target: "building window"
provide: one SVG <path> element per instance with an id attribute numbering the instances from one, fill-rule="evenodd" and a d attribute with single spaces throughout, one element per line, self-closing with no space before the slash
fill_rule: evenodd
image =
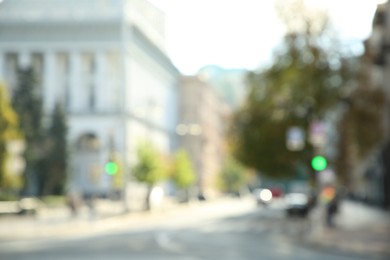
<path id="1" fill-rule="evenodd" d="M 119 54 L 116 52 L 112 52 L 107 55 L 107 82 L 106 80 L 107 88 L 107 103 L 109 110 L 114 111 L 118 111 L 120 106 L 120 86 L 121 76 L 120 78 L 121 72 L 121 68 L 120 64 L 121 62 Z"/>
<path id="2" fill-rule="evenodd" d="M 89 110 L 94 110 L 96 106 L 95 89 L 94 84 L 91 84 L 89 88 L 88 94 L 88 98 Z"/>
<path id="3" fill-rule="evenodd" d="M 83 55 L 82 60 L 82 69 L 83 87 L 82 85 L 83 90 L 84 100 L 86 105 L 85 109 L 88 111 L 92 111 L 95 109 L 96 103 L 96 95 L 94 78 L 95 66 L 95 62 L 93 54 L 89 53 L 87 53 Z"/>
<path id="4" fill-rule="evenodd" d="M 59 85 L 59 92 L 60 92 L 58 97 L 63 103 L 67 111 L 68 109 L 69 111 L 71 104 L 71 96 L 69 83 L 70 71 L 70 66 L 69 55 L 68 55 L 64 53 L 60 53 L 57 57 L 57 74 Z"/>
<path id="5" fill-rule="evenodd" d="M 43 95 L 42 82 L 43 84 L 43 54 L 39 53 L 33 53 L 31 56 L 31 67 L 33 68 L 37 81 L 38 79 L 38 84 L 40 87 L 38 90 L 40 95 Z"/>

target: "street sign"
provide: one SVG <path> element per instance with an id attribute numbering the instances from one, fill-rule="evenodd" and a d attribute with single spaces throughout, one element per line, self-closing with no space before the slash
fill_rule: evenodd
<path id="1" fill-rule="evenodd" d="M 313 146 L 318 147 L 323 147 L 325 144 L 327 140 L 326 127 L 324 123 L 320 121 L 315 121 L 310 124 L 309 139 L 310 142 Z"/>
<path id="2" fill-rule="evenodd" d="M 304 131 L 302 128 L 298 127 L 290 127 L 287 132 L 286 141 L 286 145 L 288 150 L 293 151 L 299 151 L 303 149 L 304 148 L 305 140 L 305 136 Z"/>

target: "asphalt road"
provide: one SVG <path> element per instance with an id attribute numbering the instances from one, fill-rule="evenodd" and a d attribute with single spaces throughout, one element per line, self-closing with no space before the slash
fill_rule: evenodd
<path id="1" fill-rule="evenodd" d="M 185 212 L 175 215 L 168 215 L 139 227 L 124 227 L 107 232 L 101 233 L 61 237 L 61 235 L 51 238 L 3 242 L 0 246 L 0 259 L 5 260 L 27 259 L 31 260 L 60 259 L 91 259 L 95 260 L 106 259 L 154 259 L 158 260 L 167 259 L 227 259 L 236 259 L 240 260 L 249 259 L 311 259 L 318 259 L 323 260 L 334 259 L 338 260 L 361 259 L 356 256 L 343 255 L 339 252 L 330 252 L 315 248 L 311 248 L 304 243 L 304 239 L 310 224 L 306 221 L 299 219 L 286 219 L 282 208 L 264 208 L 248 207 L 235 211 L 231 208 L 224 210 L 228 205 L 219 208 Z"/>

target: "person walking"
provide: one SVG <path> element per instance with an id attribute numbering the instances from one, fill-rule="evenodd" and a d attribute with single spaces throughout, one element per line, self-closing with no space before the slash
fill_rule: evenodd
<path id="1" fill-rule="evenodd" d="M 332 185 L 328 185 L 322 189 L 321 196 L 322 200 L 325 204 L 325 217 L 326 225 L 329 227 L 334 227 L 335 225 L 334 221 L 335 217 L 339 210 L 339 197 L 337 193 L 336 188 Z"/>

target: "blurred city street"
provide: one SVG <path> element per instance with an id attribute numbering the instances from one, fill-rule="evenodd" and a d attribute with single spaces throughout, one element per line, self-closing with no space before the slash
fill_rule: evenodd
<path id="1" fill-rule="evenodd" d="M 389 241 L 390 218 L 388 214 L 353 202 L 344 202 L 335 228 L 325 228 L 321 213 L 321 208 L 316 208 L 308 219 L 286 217 L 282 199 L 266 207 L 257 207 L 251 196 L 243 198 L 221 198 L 205 202 L 193 202 L 187 205 L 174 205 L 151 212 L 136 212 L 103 218 L 91 218 L 87 216 L 72 219 L 64 217 L 60 220 L 59 215 L 33 218 L 23 217 L 4 217 L 0 219 L 0 249 L 1 259 L 179 259 L 390 259 Z"/>
<path id="2" fill-rule="evenodd" d="M 0 0 L 0 260 L 113 259 L 156 259 L 243 260 L 247 259 L 340 260 L 368 259 L 390 260 L 390 0 L 339 1 L 319 0 L 248 0 L 244 1 L 148 0 Z"/>

